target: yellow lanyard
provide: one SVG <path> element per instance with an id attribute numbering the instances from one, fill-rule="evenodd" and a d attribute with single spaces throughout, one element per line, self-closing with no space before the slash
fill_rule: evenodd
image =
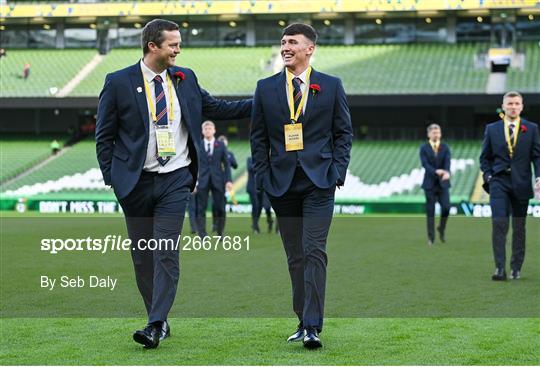
<path id="1" fill-rule="evenodd" d="M 431 146 L 434 151 L 434 152 L 438 152 L 440 144 L 440 141 L 438 141 L 434 143 L 433 144 L 430 140 L 430 144 Z"/>
<path id="2" fill-rule="evenodd" d="M 510 138 L 509 127 L 509 123 L 505 118 L 504 121 L 504 129 L 505 137 L 508 147 L 510 157 L 512 157 L 514 152 L 514 149 L 517 143 L 518 134 L 519 132 L 520 122 L 520 118 L 518 118 L 517 122 L 515 123 L 513 140 L 511 143 Z"/>
<path id="3" fill-rule="evenodd" d="M 146 98 L 149 106 L 153 121 L 155 124 L 157 121 L 156 110 L 155 103 L 151 100 L 151 96 L 149 84 L 143 76 L 144 86 L 145 84 Z M 169 117 L 169 122 L 174 120 L 173 98 L 172 91 L 172 83 L 168 73 L 167 73 L 166 77 L 167 81 L 169 96 L 169 107 L 168 111 Z"/>
<path id="4" fill-rule="evenodd" d="M 298 119 L 303 109 L 309 90 L 307 87 L 306 90 L 303 94 L 296 112 L 294 110 L 294 94 L 292 82 L 292 74 L 288 70 L 286 71 L 287 75 L 289 101 L 290 119 L 293 124 L 298 121 Z M 311 71 L 311 65 L 306 74 L 306 82 L 309 86 L 309 79 Z"/>

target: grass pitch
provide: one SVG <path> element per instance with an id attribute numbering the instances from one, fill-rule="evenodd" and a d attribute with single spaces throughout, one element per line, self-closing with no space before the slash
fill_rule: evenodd
<path id="1" fill-rule="evenodd" d="M 447 243 L 428 248 L 425 237 L 425 219 L 421 217 L 335 217 L 328 245 L 329 261 L 326 312 L 327 317 L 322 337 L 324 348 L 319 351 L 305 351 L 300 344 L 286 344 L 285 339 L 294 329 L 296 323 L 290 310 L 290 288 L 284 253 L 278 236 L 271 234 L 252 235 L 249 230 L 249 218 L 229 218 L 228 234 L 250 237 L 250 251 L 185 251 L 181 253 L 181 279 L 176 302 L 171 313 L 172 337 L 162 343 L 157 350 L 143 350 L 131 340 L 131 333 L 145 324 L 143 305 L 136 289 L 129 253 L 120 252 L 101 255 L 87 252 L 49 254 L 39 250 L 39 239 L 46 237 L 64 238 L 89 234 L 97 237 L 109 233 L 126 234 L 121 218 L 85 217 L 84 218 L 14 216 L 2 218 L 1 273 L 1 330 L 0 359 L 2 364 L 137 365 L 210 364 L 280 364 L 323 365 L 380 364 L 409 365 L 413 364 L 540 365 L 540 248 L 540 221 L 531 218 L 528 222 L 527 256 L 522 280 L 497 283 L 490 281 L 492 266 L 489 219 L 450 218 Z M 67 289 L 48 291 L 39 287 L 39 275 L 90 274 L 95 273 L 117 275 L 119 284 L 116 290 Z"/>

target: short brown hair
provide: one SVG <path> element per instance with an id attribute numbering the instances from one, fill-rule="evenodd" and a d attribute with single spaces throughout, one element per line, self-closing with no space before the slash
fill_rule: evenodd
<path id="1" fill-rule="evenodd" d="M 145 25 L 142 32 L 141 41 L 143 50 L 143 54 L 146 55 L 149 51 L 148 43 L 152 42 L 159 47 L 164 40 L 163 31 L 172 31 L 179 30 L 179 26 L 174 22 L 162 19 L 154 19 Z"/>
<path id="2" fill-rule="evenodd" d="M 523 101 L 523 97 L 519 92 L 515 91 L 510 91 L 506 93 L 505 94 L 503 97 L 503 103 L 506 98 L 520 97 Z"/>

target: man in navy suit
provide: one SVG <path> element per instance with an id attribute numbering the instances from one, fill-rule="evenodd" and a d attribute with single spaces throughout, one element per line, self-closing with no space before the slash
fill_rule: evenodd
<path id="1" fill-rule="evenodd" d="M 201 146 L 200 124 L 203 115 L 217 119 L 236 119 L 250 116 L 252 100 L 229 102 L 216 99 L 199 86 L 196 75 L 190 69 L 175 67 L 175 60 L 180 51 L 181 40 L 178 24 L 157 18 L 146 25 L 142 33 L 143 58 L 134 65 L 107 75 L 99 100 L 96 133 L 97 157 L 105 184 L 111 186 L 124 211 L 128 233 L 135 248 L 132 254 L 137 284 L 145 305 L 148 316 L 148 324 L 144 329 L 136 331 L 132 337 L 147 348 L 154 348 L 170 333 L 167 316 L 174 301 L 179 275 L 179 251 L 173 246 L 163 246 L 155 250 L 147 250 L 144 245 L 136 247 L 140 240 L 172 240 L 175 244 L 181 232 L 188 196 L 194 188 L 198 173 L 198 157 L 205 152 Z"/>
<path id="2" fill-rule="evenodd" d="M 529 199 L 533 197 L 531 162 L 534 167 L 536 179 L 535 189 L 540 192 L 540 135 L 538 126 L 520 117 L 523 107 L 523 97 L 517 92 L 509 92 L 504 95 L 502 107 L 504 114 L 504 118 L 486 126 L 480 159 L 480 164 L 484 180 L 484 188 L 490 195 L 490 203 L 492 214 L 492 244 L 496 269 L 491 278 L 495 281 L 506 280 L 506 238 L 509 228 L 509 216 L 512 215 L 512 254 L 510 264 L 511 272 L 510 279 L 519 279 L 525 255 L 525 226 Z"/>
<path id="3" fill-rule="evenodd" d="M 450 209 L 450 198 L 449 194 L 450 182 L 450 171 L 451 153 L 447 144 L 441 142 L 442 135 L 440 126 L 437 124 L 430 124 L 427 129 L 428 141 L 420 147 L 420 157 L 421 163 L 425 170 L 422 186 L 424 190 L 426 198 L 428 244 L 433 245 L 435 238 L 435 203 L 439 202 L 441 209 L 441 217 L 439 226 L 437 228 L 441 242 L 445 243 L 445 231 Z"/>
<path id="4" fill-rule="evenodd" d="M 253 166 L 252 158 L 248 156 L 246 165 L 248 174 L 248 182 L 247 180 L 246 190 L 249 195 L 252 208 L 252 230 L 256 233 L 260 233 L 259 220 L 263 209 L 265 210 L 268 227 L 268 233 L 272 233 L 273 223 L 271 208 L 271 205 L 266 194 L 265 194 L 264 190 L 256 190 L 255 177 Z"/>
<path id="5" fill-rule="evenodd" d="M 228 140 L 226 136 L 224 135 L 220 135 L 217 139 L 224 144 L 227 149 L 227 156 L 228 158 L 231 171 L 238 168 L 238 164 L 235 157 L 233 153 L 229 148 L 228 150 Z M 217 232 L 218 212 L 214 206 L 212 206 L 212 230 L 213 232 Z M 224 211 L 224 214 L 226 218 L 226 211 Z M 224 203 L 226 206 L 226 197 Z"/>
<path id="6" fill-rule="evenodd" d="M 310 66 L 310 59 L 316 48 L 317 33 L 310 25 L 295 23 L 284 29 L 281 41 L 281 54 L 285 67 L 282 72 L 258 82 L 253 103 L 251 134 L 251 149 L 257 188 L 265 190 L 276 213 L 280 231 L 286 254 L 293 291 L 293 309 L 300 321 L 297 330 L 288 341 L 303 341 L 306 348 L 312 349 L 322 347 L 319 335 L 323 326 L 327 258 L 326 247 L 327 238 L 333 214 L 335 188 L 344 184 L 352 146 L 352 128 L 347 99 L 341 82 L 338 78 L 313 70 Z"/>
<path id="7" fill-rule="evenodd" d="M 227 149 L 224 143 L 215 138 L 215 124 L 211 121 L 205 121 L 202 126 L 202 130 L 204 137 L 202 143 L 204 151 L 199 160 L 199 179 L 197 185 L 197 224 L 199 236 L 203 238 L 207 236 L 206 227 L 206 210 L 208 203 L 208 196 L 211 191 L 213 203 L 212 207 L 216 212 L 216 233 L 222 237 L 225 223 L 225 188 L 229 192 L 232 188 L 230 163 L 228 158 Z"/>

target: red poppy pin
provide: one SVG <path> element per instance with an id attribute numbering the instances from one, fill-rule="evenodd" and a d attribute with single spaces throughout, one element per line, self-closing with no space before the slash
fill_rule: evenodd
<path id="1" fill-rule="evenodd" d="M 520 128 L 522 133 L 526 133 L 528 129 L 527 128 L 525 125 L 521 125 Z"/>
<path id="2" fill-rule="evenodd" d="M 311 84 L 310 87 L 309 87 L 313 94 L 313 95 L 317 94 L 321 92 L 321 88 L 320 85 L 316 84 Z"/>
<path id="3" fill-rule="evenodd" d="M 180 71 L 176 71 L 174 74 L 174 75 L 176 78 L 176 87 L 178 87 L 179 83 L 185 79 L 185 75 L 184 73 Z"/>
<path id="4" fill-rule="evenodd" d="M 214 143 L 214 148 L 217 148 L 218 147 L 218 143 L 216 140 Z"/>

